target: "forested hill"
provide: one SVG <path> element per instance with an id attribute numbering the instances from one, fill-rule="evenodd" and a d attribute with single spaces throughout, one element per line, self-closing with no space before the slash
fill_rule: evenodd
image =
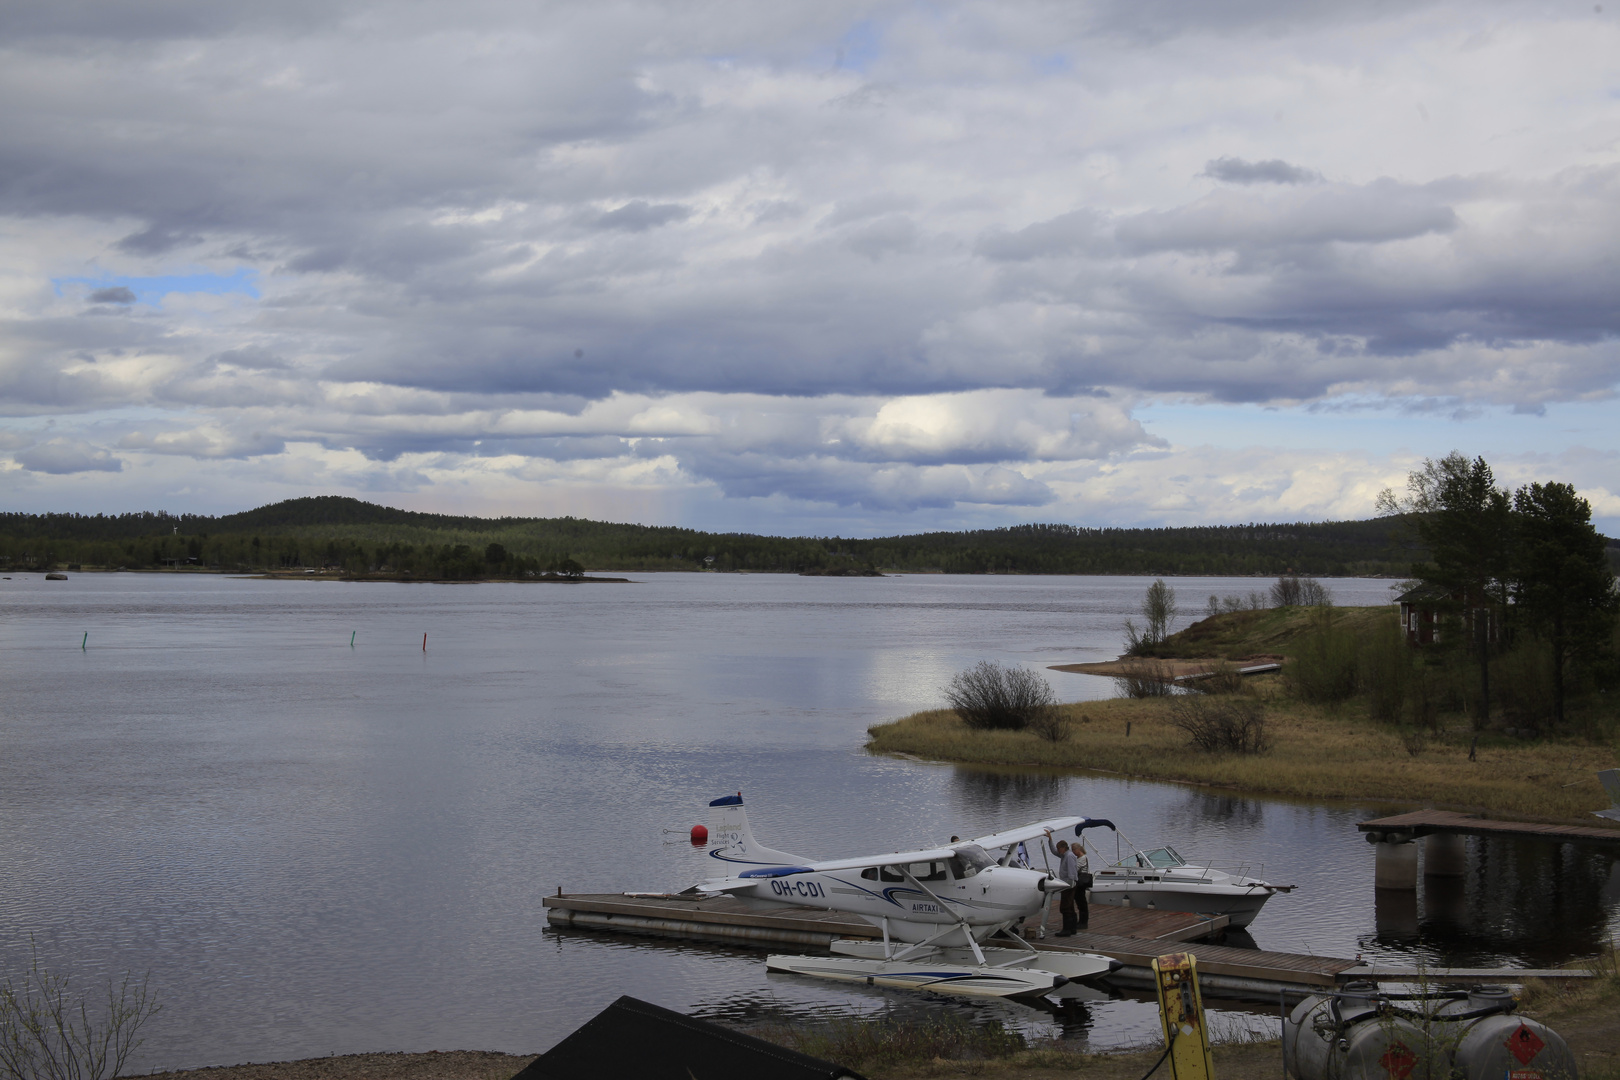
<path id="1" fill-rule="evenodd" d="M 786 572 L 860 570 L 1031 573 L 1195 575 L 1405 575 L 1422 553 L 1412 548 L 1395 520 L 1139 529 L 1034 524 L 991 530 L 928 533 L 875 539 L 789 538 L 553 518 L 478 518 L 416 513 L 334 496 L 299 498 L 224 517 L 146 513 L 116 515 L 0 514 L 0 563 L 21 570 L 73 565 L 135 568 L 182 566 L 228 570 L 294 567 L 336 567 L 351 573 L 438 577 L 521 576 L 574 561 L 599 570 L 744 570 Z"/>

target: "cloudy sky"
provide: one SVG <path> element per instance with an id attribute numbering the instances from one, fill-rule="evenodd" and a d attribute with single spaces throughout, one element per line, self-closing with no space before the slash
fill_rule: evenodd
<path id="1" fill-rule="evenodd" d="M 1484 454 L 1504 482 L 1573 481 L 1612 534 L 1620 525 L 1620 3 L 1324 3 L 1316 0 L 814 3 L 370 3 L 345 0 L 4 0 L 0 24 L 0 507 L 30 510 L 228 512 L 300 494 L 340 493 L 418 510 L 591 517 L 785 533 L 878 533 L 1016 523 L 1172 524 L 1371 516 L 1375 495 L 1428 455 Z"/>

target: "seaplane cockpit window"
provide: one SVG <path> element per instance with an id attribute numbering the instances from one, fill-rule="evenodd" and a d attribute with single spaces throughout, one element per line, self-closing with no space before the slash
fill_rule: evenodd
<path id="1" fill-rule="evenodd" d="M 974 844 L 964 844 L 954 848 L 956 855 L 951 861 L 957 878 L 969 877 L 982 870 L 997 864 L 982 847 Z"/>
<path id="2" fill-rule="evenodd" d="M 908 871 L 919 882 L 943 881 L 947 879 L 945 862 L 919 862 L 900 866 L 884 866 L 880 868 L 868 868 L 862 871 L 861 876 L 868 880 L 878 880 L 891 883 L 903 882 L 907 880 L 904 871 Z"/>

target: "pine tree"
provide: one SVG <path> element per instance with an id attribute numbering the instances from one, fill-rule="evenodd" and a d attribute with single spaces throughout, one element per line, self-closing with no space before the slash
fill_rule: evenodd
<path id="1" fill-rule="evenodd" d="M 1590 523 L 1591 507 L 1570 485 L 1555 482 L 1521 487 L 1514 495 L 1513 597 L 1526 622 L 1543 632 L 1550 647 L 1554 680 L 1554 721 L 1563 724 L 1566 689 L 1566 670 L 1571 659 L 1601 651 L 1610 641 L 1620 603 L 1614 574 L 1606 559 L 1605 540 Z"/>

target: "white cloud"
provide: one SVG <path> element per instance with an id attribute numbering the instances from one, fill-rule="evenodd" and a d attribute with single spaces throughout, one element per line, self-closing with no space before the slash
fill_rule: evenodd
<path id="1" fill-rule="evenodd" d="M 727 1 L 695 12 L 635 1 L 615 8 L 395 7 L 338 4 L 171 6 L 140 21 L 66 1 L 17 17 L 0 47 L 0 221 L 0 417 L 56 419 L 55 437 L 127 480 L 198 460 L 251 503 L 327 474 L 356 490 L 457 491 L 465 503 L 535 484 L 586 491 L 718 492 L 752 506 L 784 498 L 809 514 L 1071 514 L 1106 504 L 1158 521 L 1184 514 L 1365 513 L 1359 493 L 1304 474 L 1185 488 L 1149 463 L 1177 459 L 1131 413 L 1144 399 L 1303 405 L 1351 396 L 1379 408 L 1530 411 L 1611 397 L 1620 378 L 1620 109 L 1608 74 L 1620 37 L 1613 15 L 1440 2 L 1391 9 L 1307 3 L 1115 4 L 837 3 L 779 10 Z M 160 305 L 126 303 L 115 279 L 234 273 L 252 268 L 261 297 L 170 291 Z M 1555 462 L 1582 444 L 1549 429 L 1543 450 Z M 853 52 L 845 38 L 857 24 L 882 29 Z"/>

